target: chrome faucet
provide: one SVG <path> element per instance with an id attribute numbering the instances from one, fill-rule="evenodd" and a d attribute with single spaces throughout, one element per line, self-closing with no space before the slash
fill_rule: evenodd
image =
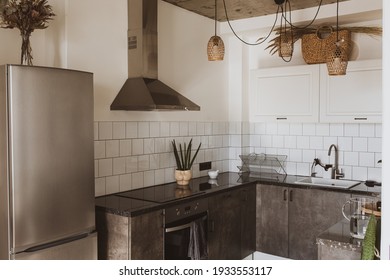
<path id="1" fill-rule="evenodd" d="M 328 156 L 332 155 L 331 154 L 332 148 L 334 148 L 335 154 L 335 159 L 334 164 L 331 170 L 331 178 L 333 179 L 337 179 L 345 177 L 343 172 L 340 172 L 338 164 L 338 149 L 336 145 L 334 144 L 332 144 L 329 148 L 328 152 Z"/>

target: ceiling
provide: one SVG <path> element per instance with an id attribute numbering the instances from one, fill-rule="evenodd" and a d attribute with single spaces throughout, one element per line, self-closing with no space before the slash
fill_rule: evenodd
<path id="1" fill-rule="evenodd" d="M 262 16 L 276 13 L 277 7 L 274 0 L 225 0 L 229 20 L 245 19 L 246 18 Z M 214 19 L 214 14 L 215 0 L 162 0 L 164 1 L 206 17 Z M 319 6 L 320 0 L 291 0 L 291 10 L 295 10 Z M 223 5 L 223 0 L 217 0 L 217 21 L 226 21 L 225 11 Z M 323 0 L 322 5 L 338 2 L 335 0 Z M 346 0 L 338 0 L 341 2 Z"/>

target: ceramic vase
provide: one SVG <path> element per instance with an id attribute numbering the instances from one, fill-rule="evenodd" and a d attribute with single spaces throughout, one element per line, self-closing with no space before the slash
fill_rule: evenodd
<path id="1" fill-rule="evenodd" d="M 175 178 L 178 185 L 188 185 L 190 180 L 191 180 L 192 176 L 192 171 L 190 170 L 175 170 Z"/>

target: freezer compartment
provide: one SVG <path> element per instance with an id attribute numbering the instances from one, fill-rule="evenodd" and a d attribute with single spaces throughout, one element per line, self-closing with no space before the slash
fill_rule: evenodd
<path id="1" fill-rule="evenodd" d="M 53 246 L 45 247 L 43 246 L 41 250 L 37 247 L 26 251 L 21 253 L 14 254 L 11 258 L 17 260 L 97 260 L 97 232 L 85 236 L 85 235 L 80 236 L 81 238 L 72 241 L 68 240 L 63 243 L 59 242 L 57 245 L 53 243 Z"/>

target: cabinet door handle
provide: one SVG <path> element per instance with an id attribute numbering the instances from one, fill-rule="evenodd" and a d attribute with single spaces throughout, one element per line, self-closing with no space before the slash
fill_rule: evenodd
<path id="1" fill-rule="evenodd" d="M 354 120 L 359 121 L 359 120 L 362 121 L 366 121 L 367 119 L 367 117 L 355 117 Z"/>
<path id="2" fill-rule="evenodd" d="M 276 120 L 287 120 L 287 117 L 277 117 Z"/>
<path id="3" fill-rule="evenodd" d="M 285 189 L 283 193 L 283 200 L 286 201 L 287 201 L 287 190 Z"/>
<path id="4" fill-rule="evenodd" d="M 289 199 L 291 203 L 293 200 L 293 192 L 291 189 L 289 193 Z"/>
<path id="5" fill-rule="evenodd" d="M 214 232 L 215 228 L 215 225 L 214 220 L 210 220 L 210 232 Z"/>

